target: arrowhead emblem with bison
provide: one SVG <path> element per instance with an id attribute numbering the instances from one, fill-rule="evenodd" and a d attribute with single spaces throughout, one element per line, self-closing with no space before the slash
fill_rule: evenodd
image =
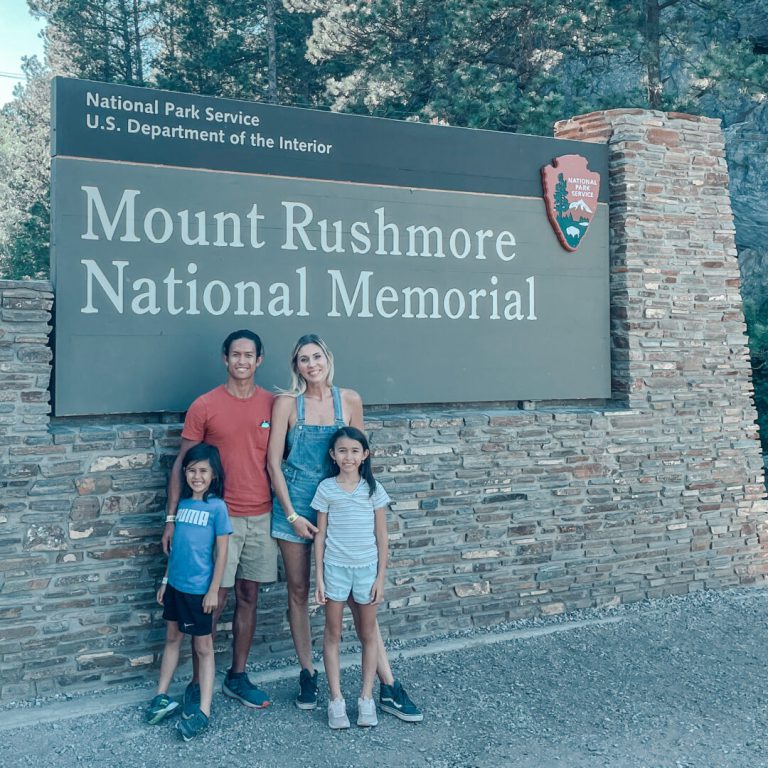
<path id="1" fill-rule="evenodd" d="M 541 169 L 544 197 L 548 218 L 563 248 L 572 252 L 576 250 L 585 236 L 589 226 L 596 213 L 600 184 L 600 174 L 588 171 L 586 158 L 579 155 L 571 154 L 555 158 L 551 164 Z"/>

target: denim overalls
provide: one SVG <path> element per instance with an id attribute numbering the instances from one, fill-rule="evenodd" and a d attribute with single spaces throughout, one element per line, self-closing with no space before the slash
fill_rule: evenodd
<path id="1" fill-rule="evenodd" d="M 330 438 L 337 430 L 345 425 L 343 418 L 340 392 L 337 387 L 332 387 L 334 414 L 334 425 L 305 425 L 305 403 L 303 394 L 296 397 L 297 420 L 286 436 L 288 455 L 283 461 L 282 469 L 294 509 L 298 514 L 316 524 L 317 513 L 310 508 L 310 503 L 321 480 L 328 476 L 330 465 L 329 451 Z M 272 537 L 298 543 L 310 543 L 310 540 L 297 536 L 287 521 L 285 512 L 277 497 L 273 497 L 271 532 Z"/>

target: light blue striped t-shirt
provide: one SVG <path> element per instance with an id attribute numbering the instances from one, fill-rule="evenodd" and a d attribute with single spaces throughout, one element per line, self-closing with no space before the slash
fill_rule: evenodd
<path id="1" fill-rule="evenodd" d="M 328 520 L 324 558 L 324 562 L 333 565 L 351 567 L 361 567 L 376 564 L 378 560 L 375 532 L 375 510 L 384 507 L 390 503 L 390 498 L 382 486 L 376 481 L 374 494 L 370 496 L 368 483 L 362 479 L 354 491 L 348 492 L 341 488 L 334 477 L 321 482 L 311 503 L 311 507 L 319 512 L 328 514 Z"/>

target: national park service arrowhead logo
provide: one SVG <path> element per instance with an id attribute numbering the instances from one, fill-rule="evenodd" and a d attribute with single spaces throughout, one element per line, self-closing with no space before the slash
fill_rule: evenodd
<path id="1" fill-rule="evenodd" d="M 596 212 L 600 185 L 600 174 L 587 170 L 587 159 L 579 155 L 571 154 L 555 158 L 551 164 L 541 169 L 545 203 L 549 220 L 563 248 L 572 252 L 576 250 L 585 236 L 589 226 Z"/>

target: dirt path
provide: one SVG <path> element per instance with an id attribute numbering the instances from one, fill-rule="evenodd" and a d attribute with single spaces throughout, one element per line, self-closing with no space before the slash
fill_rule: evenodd
<path id="1" fill-rule="evenodd" d="M 319 709 L 303 713 L 292 704 L 296 686 L 294 670 L 254 673 L 267 686 L 274 703 L 267 711 L 253 712 L 217 693 L 212 727 L 206 735 L 186 745 L 179 741 L 172 722 L 149 728 L 142 723 L 142 709 L 151 691 L 124 691 L 112 696 L 83 696 L 64 703 L 0 710 L 3 743 L 0 766 L 44 768 L 161 766 L 255 768 L 390 766 L 564 768 L 760 768 L 768 765 L 765 704 L 768 663 L 768 590 L 757 589 L 697 594 L 602 612 L 586 612 L 574 617 L 509 625 L 488 633 L 481 631 L 411 646 L 394 662 L 398 674 L 426 713 L 423 724 L 408 724 L 382 713 L 378 728 L 331 732 L 325 723 L 325 689 Z M 355 709 L 359 669 L 350 666 L 342 675 L 350 711 Z"/>

